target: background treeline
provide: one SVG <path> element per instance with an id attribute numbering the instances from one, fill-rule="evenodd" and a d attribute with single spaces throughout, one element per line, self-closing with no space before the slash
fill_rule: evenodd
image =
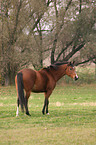
<path id="1" fill-rule="evenodd" d="M 1 0 L 0 3 L 0 76 L 2 85 L 9 85 L 14 83 L 14 78 L 17 71 L 22 68 L 32 66 L 37 70 L 56 61 L 64 61 L 75 60 L 77 65 L 82 64 L 88 63 L 86 62 L 91 62 L 96 64 L 96 1 L 94 0 L 14 0 Z"/>

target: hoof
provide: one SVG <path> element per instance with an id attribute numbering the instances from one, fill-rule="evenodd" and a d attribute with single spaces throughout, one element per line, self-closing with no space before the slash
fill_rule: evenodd
<path id="1" fill-rule="evenodd" d="M 45 115 L 45 113 L 42 109 L 42 114 Z"/>
<path id="2" fill-rule="evenodd" d="M 16 117 L 19 117 L 18 113 L 17 115 L 16 113 Z"/>
<path id="3" fill-rule="evenodd" d="M 47 115 L 50 115 L 48 112 Z"/>
<path id="4" fill-rule="evenodd" d="M 26 115 L 31 116 L 28 111 L 27 113 L 26 111 Z"/>

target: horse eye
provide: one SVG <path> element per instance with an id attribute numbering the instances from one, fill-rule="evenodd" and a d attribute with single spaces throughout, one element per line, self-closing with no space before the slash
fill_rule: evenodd
<path id="1" fill-rule="evenodd" d="M 69 69 L 72 70 L 72 68 Z"/>

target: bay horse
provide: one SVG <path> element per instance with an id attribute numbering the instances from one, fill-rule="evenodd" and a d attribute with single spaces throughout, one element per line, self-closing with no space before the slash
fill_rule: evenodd
<path id="1" fill-rule="evenodd" d="M 45 99 L 43 108 L 42 113 L 45 114 L 45 110 L 46 110 L 46 114 L 49 114 L 48 111 L 49 98 L 56 85 L 56 82 L 65 75 L 67 75 L 73 79 L 76 80 L 78 79 L 78 77 L 75 70 L 73 63 L 69 62 L 57 62 L 49 66 L 38 71 L 30 69 L 26 69 L 26 68 L 19 71 L 16 76 L 15 79 L 16 88 L 17 92 L 17 109 L 16 116 L 20 115 L 19 114 L 19 104 L 21 105 L 21 109 L 23 113 L 24 111 L 24 106 L 25 108 L 26 114 L 29 115 L 28 104 L 28 98 L 30 97 L 30 93 L 33 92 L 37 93 L 44 92 L 45 95 Z M 24 97 L 24 93 L 25 91 L 25 95 Z"/>

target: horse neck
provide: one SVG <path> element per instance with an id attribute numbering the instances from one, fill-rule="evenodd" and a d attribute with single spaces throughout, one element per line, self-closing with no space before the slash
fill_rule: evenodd
<path id="1" fill-rule="evenodd" d="M 57 67 L 59 68 L 56 70 L 52 70 L 51 72 L 56 82 L 60 79 L 65 75 L 66 75 L 66 70 L 67 64 L 65 64 Z"/>

